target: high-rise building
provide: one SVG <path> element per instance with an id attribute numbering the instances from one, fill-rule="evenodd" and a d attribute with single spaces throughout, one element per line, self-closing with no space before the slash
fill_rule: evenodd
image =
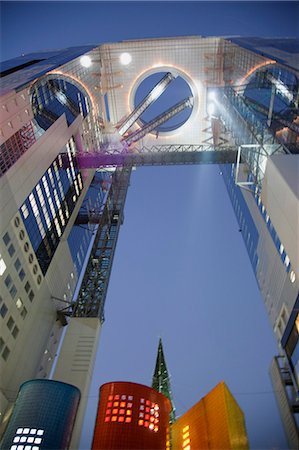
<path id="1" fill-rule="evenodd" d="M 198 449 L 206 450 L 231 449 L 247 449 L 249 448 L 244 417 L 243 413 L 224 382 L 221 382 L 204 397 L 178 419 L 172 426 L 172 448 L 175 450 L 181 449 L 185 450 Z"/>
<path id="2" fill-rule="evenodd" d="M 254 241 L 250 256 L 263 285 L 268 286 L 265 300 L 284 355 L 291 368 L 291 378 L 296 392 L 297 331 L 296 317 L 299 274 L 294 223 L 298 199 L 293 183 L 288 183 L 291 158 L 297 162 L 298 140 L 298 52 L 295 40 L 242 39 L 188 37 L 178 38 L 140 40 L 43 52 L 22 56 L 2 64 L 1 71 L 0 177 L 1 202 L 0 256 L 1 319 L 0 354 L 2 377 L 1 394 L 1 412 L 5 424 L 21 384 L 28 379 L 49 377 L 77 386 L 82 396 L 71 447 L 77 448 L 100 331 L 104 318 L 104 304 L 119 228 L 123 220 L 123 210 L 132 167 L 140 165 L 207 163 L 235 163 L 235 182 L 255 192 L 247 194 L 265 216 L 264 231 L 268 227 L 277 247 L 269 248 L 269 256 L 262 259 L 263 253 L 254 252 L 254 245 L 258 245 L 257 232 L 245 235 L 248 242 Z M 144 113 L 174 83 L 183 83 L 185 96 L 153 118 L 145 119 Z M 278 239 L 281 264 L 287 269 L 287 276 L 266 278 L 265 269 L 276 262 Z M 139 98 L 144 82 L 152 79 L 152 89 Z M 289 200 L 277 199 L 277 192 L 283 193 Z M 246 164 L 247 174 L 243 174 L 239 161 Z M 275 178 L 279 190 L 272 184 Z"/>

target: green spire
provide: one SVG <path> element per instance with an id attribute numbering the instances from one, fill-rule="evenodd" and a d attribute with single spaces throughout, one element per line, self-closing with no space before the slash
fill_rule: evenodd
<path id="1" fill-rule="evenodd" d="M 152 383 L 152 388 L 156 390 L 166 396 L 171 402 L 172 408 L 170 415 L 170 423 L 173 423 L 175 420 L 175 408 L 173 403 L 171 389 L 170 385 L 170 381 L 164 356 L 162 342 L 161 337 L 159 340 L 158 350 L 155 369 L 153 376 Z"/>

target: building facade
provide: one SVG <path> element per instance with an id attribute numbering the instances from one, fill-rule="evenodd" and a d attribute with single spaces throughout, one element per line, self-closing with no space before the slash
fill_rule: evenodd
<path id="1" fill-rule="evenodd" d="M 240 408 L 224 382 L 221 382 L 204 397 L 178 419 L 172 426 L 172 448 L 176 450 L 180 449 L 187 450 L 195 449 L 199 450 L 210 449 L 249 449 L 244 416 Z"/>
<path id="2" fill-rule="evenodd" d="M 3 64 L 1 70 L 0 181 L 1 195 L 0 276 L 1 298 L 0 313 L 1 327 L 0 346 L 2 379 L 1 394 L 1 411 L 4 427 L 21 384 L 28 379 L 49 377 L 75 385 L 86 400 L 104 315 L 104 305 L 119 228 L 123 220 L 123 210 L 132 166 L 191 163 L 233 163 L 238 153 L 248 172 L 239 180 L 253 184 L 254 194 L 248 192 L 248 214 L 251 230 L 246 232 L 245 240 L 276 334 L 294 368 L 292 376 L 296 382 L 297 347 L 296 304 L 299 277 L 293 241 L 296 237 L 296 228 L 290 240 L 288 224 L 280 221 L 276 202 L 277 193 L 266 188 L 274 176 L 284 192 L 294 193 L 293 185 L 282 183 L 288 176 L 281 161 L 268 164 L 273 154 L 289 159 L 298 147 L 298 82 L 297 51 L 293 40 L 267 40 L 188 37 L 180 38 L 139 40 L 45 52 L 21 56 Z M 147 123 L 142 117 L 143 112 L 179 77 L 189 86 L 187 97 Z M 142 82 L 155 73 L 161 79 L 137 105 L 135 95 Z M 187 109 L 189 117 L 177 128 L 161 129 L 161 125 Z M 81 400 L 72 446 L 77 447 L 85 406 Z M 288 217 L 298 199 L 297 193 L 281 212 Z M 258 213 L 265 217 L 258 228 L 255 217 Z M 263 260 L 265 253 L 259 245 L 267 246 L 268 258 Z M 280 263 L 271 270 L 278 253 Z M 272 241 L 266 237 L 268 228 Z"/>
<path id="3" fill-rule="evenodd" d="M 155 390 L 144 385 L 130 382 L 113 382 L 102 385 L 100 389 L 100 395 L 92 446 L 93 449 L 128 449 L 132 450 L 149 449 L 162 449 L 169 448 L 169 426 L 171 406 L 169 399 Z"/>

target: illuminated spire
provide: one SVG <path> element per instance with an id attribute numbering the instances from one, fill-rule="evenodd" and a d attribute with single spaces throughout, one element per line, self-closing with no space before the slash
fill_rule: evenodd
<path id="1" fill-rule="evenodd" d="M 156 390 L 166 396 L 170 400 L 172 408 L 170 415 L 170 423 L 173 423 L 175 420 L 175 409 L 172 398 L 172 394 L 170 384 L 170 379 L 168 373 L 163 351 L 162 341 L 160 337 L 159 341 L 158 350 L 155 369 L 153 376 L 152 383 L 152 388 Z"/>

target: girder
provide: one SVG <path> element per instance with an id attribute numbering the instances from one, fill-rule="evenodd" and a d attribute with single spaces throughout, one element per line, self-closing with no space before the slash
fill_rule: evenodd
<path id="1" fill-rule="evenodd" d="M 52 79 L 48 81 L 49 90 L 50 89 L 57 100 L 57 101 L 63 105 L 67 105 L 67 106 L 71 112 L 75 117 L 79 115 L 80 111 L 76 104 L 61 90 L 56 80 Z"/>
<path id="2" fill-rule="evenodd" d="M 103 323 L 104 319 L 104 306 L 112 265 L 115 250 L 120 227 L 123 220 L 123 213 L 126 196 L 130 178 L 131 168 L 126 166 L 126 168 L 118 169 L 114 172 L 112 182 L 102 213 L 98 215 L 98 226 L 90 255 L 78 296 L 73 305 L 73 316 L 78 317 L 98 317 Z"/>
<path id="3" fill-rule="evenodd" d="M 149 93 L 139 104 L 125 120 L 121 125 L 118 131 L 122 136 L 138 119 L 151 104 L 160 97 L 170 83 L 175 77 L 172 73 L 168 72 L 154 87 Z"/>
<path id="4" fill-rule="evenodd" d="M 187 107 L 192 107 L 193 97 L 188 97 L 170 108 L 155 118 L 147 124 L 140 129 L 135 131 L 125 138 L 125 142 L 129 145 L 141 139 L 148 133 L 149 133 L 160 125 L 164 123 L 177 114 L 182 111 Z"/>
<path id="5" fill-rule="evenodd" d="M 272 120 L 273 120 L 280 123 L 282 127 L 286 126 L 297 134 L 299 134 L 299 126 L 296 122 L 292 121 L 293 118 L 293 120 L 298 117 L 298 113 L 299 113 L 298 109 L 293 111 L 288 111 L 287 115 L 288 119 L 284 118 L 285 117 L 281 114 L 273 113 L 272 116 Z M 247 105 L 250 106 L 259 112 L 266 115 L 268 114 L 268 110 L 267 108 L 256 101 L 245 96 L 244 100 Z"/>
<path id="6" fill-rule="evenodd" d="M 213 163 L 218 164 L 233 163 L 236 161 L 237 147 L 225 146 L 216 147 L 211 145 L 161 145 L 157 146 L 153 146 L 149 148 L 145 147 L 139 152 L 107 153 L 100 152 L 77 154 L 77 161 L 78 165 L 81 169 L 86 168 L 114 167 L 123 166 L 140 166 L 163 165 Z"/>

